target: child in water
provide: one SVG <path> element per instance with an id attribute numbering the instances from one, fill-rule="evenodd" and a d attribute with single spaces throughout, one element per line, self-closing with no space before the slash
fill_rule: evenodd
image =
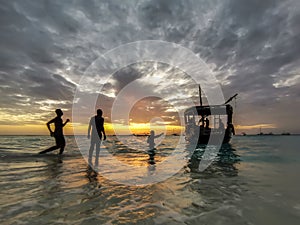
<path id="1" fill-rule="evenodd" d="M 159 137 L 163 135 L 165 133 L 162 133 L 158 135 L 155 136 L 155 133 L 152 129 L 150 132 L 150 136 L 148 136 L 147 141 L 148 144 L 149 142 L 149 149 L 148 153 L 149 155 L 149 160 L 154 162 L 155 150 L 155 144 L 154 139 Z"/>

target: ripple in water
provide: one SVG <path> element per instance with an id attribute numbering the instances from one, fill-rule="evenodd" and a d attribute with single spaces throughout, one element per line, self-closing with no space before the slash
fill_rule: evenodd
<path id="1" fill-rule="evenodd" d="M 67 147 L 63 156 L 59 157 L 55 153 L 39 157 L 36 153 L 52 144 L 53 140 L 49 137 L 40 136 L 34 137 L 6 137 L 1 138 L 0 174 L 1 224 L 51 224 L 55 223 L 68 224 L 298 224 L 300 216 L 298 192 L 299 188 L 299 140 L 298 136 L 284 137 L 275 137 L 271 140 L 260 137 L 234 137 L 232 145 L 224 146 L 215 158 L 213 163 L 203 172 L 199 172 L 198 166 L 204 152 L 201 146 L 188 158 L 180 171 L 165 181 L 147 186 L 126 186 L 109 180 L 96 172 L 86 164 L 72 137 L 67 137 Z M 145 149 L 141 147 L 130 149 L 110 136 L 107 142 L 107 147 L 119 160 L 129 164 L 148 167 L 148 156 Z M 172 153 L 173 137 L 167 137 L 165 141 L 159 146 L 155 160 L 159 163 Z"/>

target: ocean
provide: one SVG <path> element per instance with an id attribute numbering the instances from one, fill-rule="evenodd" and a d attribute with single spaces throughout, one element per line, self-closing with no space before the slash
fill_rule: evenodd
<path id="1" fill-rule="evenodd" d="M 300 223 L 300 150 L 300 136 L 277 136 L 234 136 L 230 144 L 223 147 L 210 165 L 203 172 L 198 170 L 199 163 L 202 159 L 204 149 L 199 146 L 194 154 L 184 154 L 185 158 L 177 162 L 172 160 L 164 170 L 169 170 L 173 166 L 180 169 L 163 180 L 145 185 L 127 185 L 111 179 L 105 173 L 97 172 L 89 167 L 78 148 L 74 137 L 66 136 L 67 145 L 63 156 L 58 156 L 56 151 L 40 156 L 38 152 L 54 144 L 54 140 L 47 136 L 0 136 L 0 224 L 7 224 L 169 224 L 208 225 L 212 224 L 279 225 L 295 225 Z M 110 163 L 110 156 L 131 167 L 131 172 L 135 173 L 135 167 L 143 168 L 154 175 L 162 170 L 159 166 L 172 155 L 174 146 L 179 137 L 175 136 L 167 136 L 157 148 L 155 159 L 156 164 L 150 164 L 148 160 L 149 156 L 144 148 L 145 137 L 126 137 L 127 141 L 141 147 L 134 149 L 128 146 L 114 136 L 108 136 L 102 147 L 112 153 L 100 159 L 99 167 L 105 167 L 107 172 L 116 170 L 119 165 Z M 191 151 L 182 147 L 183 152 Z M 88 150 L 88 140 L 85 146 Z"/>

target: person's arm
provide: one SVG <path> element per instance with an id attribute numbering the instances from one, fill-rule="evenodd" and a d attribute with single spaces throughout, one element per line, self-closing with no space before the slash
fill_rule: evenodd
<path id="1" fill-rule="evenodd" d="M 161 133 L 161 134 L 154 136 L 154 138 L 157 138 L 163 135 L 165 133 Z"/>
<path id="2" fill-rule="evenodd" d="M 63 127 L 69 122 L 71 121 L 68 119 L 67 119 L 65 123 L 64 122 Z"/>
<path id="3" fill-rule="evenodd" d="M 231 124 L 232 130 L 233 135 L 235 135 L 235 129 L 233 125 L 234 124 Z"/>
<path id="4" fill-rule="evenodd" d="M 106 140 L 106 137 L 104 125 L 104 118 L 103 121 L 102 132 L 104 136 L 103 135 L 103 140 Z"/>
<path id="5" fill-rule="evenodd" d="M 92 118 L 91 117 L 88 128 L 88 133 L 87 137 L 89 140 L 90 136 L 91 126 L 91 122 Z"/>
<path id="6" fill-rule="evenodd" d="M 48 129 L 50 133 L 50 136 L 53 136 L 53 131 L 51 129 L 50 124 L 53 123 L 54 123 L 55 119 L 54 119 L 50 120 L 50 121 L 46 123 Z"/>

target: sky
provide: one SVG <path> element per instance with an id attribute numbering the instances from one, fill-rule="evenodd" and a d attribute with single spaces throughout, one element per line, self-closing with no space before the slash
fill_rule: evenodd
<path id="1" fill-rule="evenodd" d="M 45 123 L 55 116 L 54 109 L 61 108 L 65 113 L 64 118 L 72 118 L 72 109 L 75 94 L 78 89 L 81 78 L 92 63 L 105 53 L 127 43 L 146 40 L 158 40 L 177 44 L 190 50 L 204 61 L 217 80 L 226 99 L 238 92 L 236 101 L 231 102 L 234 108 L 234 123 L 239 133 L 258 133 L 260 127 L 265 132 L 279 133 L 283 132 L 300 133 L 299 119 L 300 97 L 300 1 L 295 0 L 162 0 L 99 1 L 95 0 L 28 0 L 10 1 L 0 0 L 0 134 L 48 134 Z M 150 125 L 168 127 L 168 131 L 180 131 L 180 119 L 172 103 L 190 99 L 198 105 L 198 87 L 188 74 L 173 66 L 158 62 L 138 62 L 116 71 L 105 83 L 98 97 L 96 108 L 101 107 L 104 112 L 107 129 L 111 130 L 111 108 L 118 96 L 129 83 L 136 82 L 145 89 L 149 88 L 156 93 L 163 94 L 163 98 L 150 96 L 137 102 L 131 110 L 129 114 L 132 132 L 146 132 Z M 92 113 L 88 113 L 76 124 L 84 133 Z M 66 127 L 66 134 L 72 134 L 72 125 Z M 117 125 L 121 128 L 125 123 L 120 120 Z M 90 90 L 79 90 L 86 93 Z M 157 76 L 160 81 L 156 82 Z M 131 95 L 135 94 L 133 89 Z"/>

